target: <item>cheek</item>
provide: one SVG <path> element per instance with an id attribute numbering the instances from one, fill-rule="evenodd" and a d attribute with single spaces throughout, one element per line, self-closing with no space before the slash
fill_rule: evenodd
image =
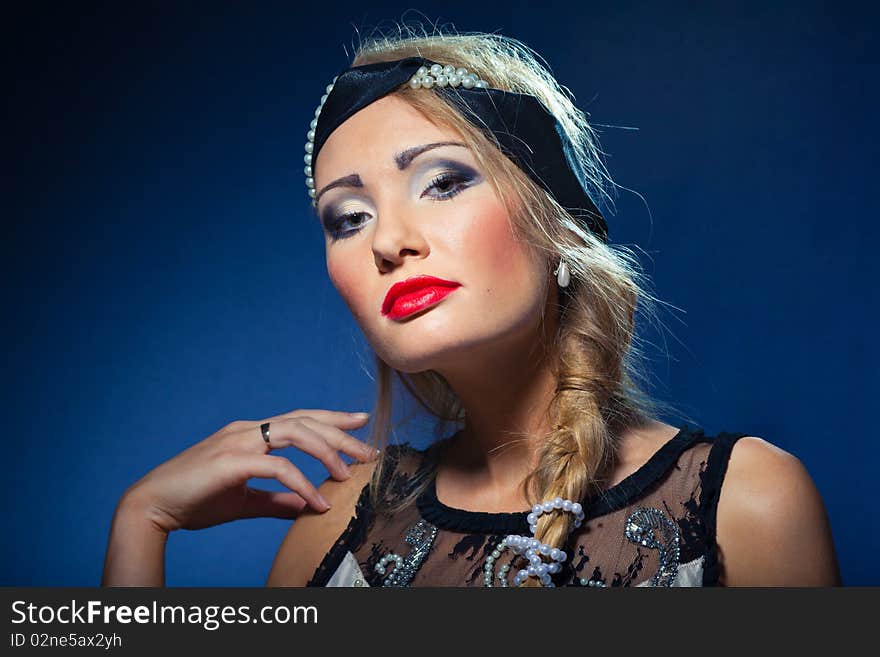
<path id="1" fill-rule="evenodd" d="M 482 208 L 474 222 L 469 225 L 468 230 L 462 241 L 462 253 L 467 253 L 473 268 L 481 272 L 481 279 L 485 285 L 485 291 L 504 294 L 508 291 L 521 294 L 524 290 L 524 285 L 535 276 L 535 266 L 525 245 L 516 240 L 510 225 L 507 211 L 499 202 L 491 206 Z"/>
<path id="2" fill-rule="evenodd" d="M 366 293 L 364 282 L 363 272 L 359 272 L 341 259 L 337 257 L 328 257 L 327 262 L 327 270 L 332 283 L 356 320 L 360 321 L 367 311 L 366 304 Z"/>

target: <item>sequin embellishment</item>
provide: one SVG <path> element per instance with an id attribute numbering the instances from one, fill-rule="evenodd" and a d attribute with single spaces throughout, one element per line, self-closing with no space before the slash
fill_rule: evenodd
<path id="1" fill-rule="evenodd" d="M 640 507 L 628 516 L 625 527 L 625 536 L 629 541 L 659 551 L 659 567 L 657 572 L 651 580 L 651 586 L 660 587 L 670 587 L 678 572 L 680 555 L 678 526 L 656 508 Z"/>
<path id="2" fill-rule="evenodd" d="M 385 554 L 380 562 L 376 564 L 376 571 L 383 575 L 387 563 L 393 561 L 395 565 L 393 571 L 384 579 L 383 587 L 408 587 L 422 563 L 428 554 L 438 533 L 437 527 L 423 520 L 419 520 L 407 532 L 405 540 L 408 545 L 412 546 L 410 551 L 404 558 L 394 553 Z"/>

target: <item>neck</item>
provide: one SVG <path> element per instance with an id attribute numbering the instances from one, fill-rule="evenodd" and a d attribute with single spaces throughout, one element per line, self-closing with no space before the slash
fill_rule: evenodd
<path id="1" fill-rule="evenodd" d="M 550 344 L 549 340 L 536 340 L 534 332 L 524 336 L 494 341 L 491 347 L 465 356 L 458 367 L 449 362 L 441 373 L 461 400 L 466 413 L 466 426 L 448 442 L 438 467 L 438 497 L 455 504 L 457 495 L 461 495 L 458 505 L 505 510 L 521 510 L 526 502 L 520 491 L 522 481 L 538 464 L 537 452 L 550 428 L 546 410 L 555 392 L 556 382 L 551 354 L 537 345 Z M 556 326 L 547 326 L 543 330 L 552 334 Z"/>

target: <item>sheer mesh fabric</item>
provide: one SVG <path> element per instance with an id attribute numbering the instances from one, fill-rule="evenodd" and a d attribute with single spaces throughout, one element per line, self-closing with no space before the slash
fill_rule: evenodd
<path id="1" fill-rule="evenodd" d="M 583 525 L 572 533 L 566 546 L 567 560 L 553 578 L 555 586 L 694 586 L 718 584 L 718 561 L 715 546 L 715 510 L 732 444 L 744 434 L 721 433 L 714 438 L 686 425 L 634 473 L 593 500 L 582 501 L 586 515 Z M 531 535 L 526 518 L 528 511 L 517 513 L 482 513 L 452 508 L 439 501 L 432 481 L 414 505 L 392 515 L 376 512 L 369 503 L 367 485 L 362 491 L 350 522 L 317 569 L 307 586 L 387 586 L 396 562 L 387 563 L 382 574 L 375 569 L 385 555 L 394 554 L 403 558 L 397 586 L 483 586 L 486 561 L 507 534 Z M 407 444 L 387 447 L 388 470 L 382 488 L 385 500 L 400 499 L 413 484 L 416 474 L 430 472 L 434 449 L 418 450 Z M 491 572 L 493 587 L 502 585 L 498 577 L 504 564 L 511 565 L 506 579 L 511 582 L 516 571 L 529 565 L 508 548 L 499 555 Z"/>

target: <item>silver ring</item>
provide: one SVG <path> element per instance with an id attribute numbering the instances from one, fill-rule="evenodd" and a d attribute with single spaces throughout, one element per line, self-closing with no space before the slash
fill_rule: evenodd
<path id="1" fill-rule="evenodd" d="M 270 424 L 271 423 L 267 422 L 260 425 L 261 432 L 264 440 L 266 444 L 271 451 L 272 447 L 270 441 L 270 434 L 269 432 Z"/>

